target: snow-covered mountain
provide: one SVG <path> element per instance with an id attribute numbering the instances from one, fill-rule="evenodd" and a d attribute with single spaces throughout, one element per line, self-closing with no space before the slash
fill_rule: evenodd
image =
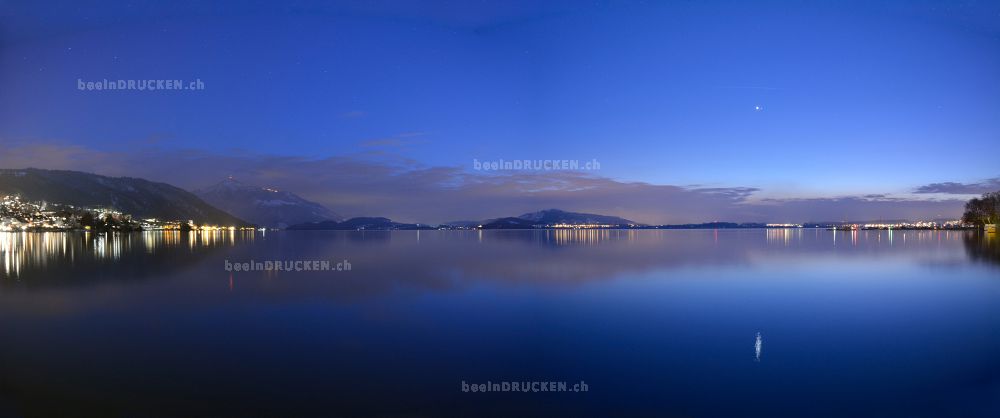
<path id="1" fill-rule="evenodd" d="M 194 191 L 200 198 L 216 207 L 250 222 L 263 226 L 278 228 L 284 228 L 288 226 L 307 222 L 340 221 L 341 217 L 321 204 L 307 200 L 290 192 L 272 188 L 247 185 L 230 177 L 210 187 Z"/>

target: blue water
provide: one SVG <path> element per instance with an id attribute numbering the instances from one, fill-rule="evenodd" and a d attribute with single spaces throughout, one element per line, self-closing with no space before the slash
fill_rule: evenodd
<path id="1" fill-rule="evenodd" d="M 799 230 L 274 232 L 262 233 L 140 233 L 96 236 L 74 233 L 2 233 L 0 243 L 0 415 L 202 416 L 393 415 L 419 416 L 538 415 L 609 416 L 940 416 L 1000 417 L 1000 246 L 995 237 L 971 232 L 921 231 L 838 232 Z M 225 264 L 254 260 L 348 260 L 351 271 L 226 271 Z M 586 392 L 462 392 L 462 383 L 549 381 L 586 384 Z"/>

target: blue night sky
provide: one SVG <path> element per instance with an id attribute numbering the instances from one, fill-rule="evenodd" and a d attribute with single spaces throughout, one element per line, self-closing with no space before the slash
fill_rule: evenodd
<path id="1" fill-rule="evenodd" d="M 2 167 L 65 168 L 165 181 L 187 188 L 204 187 L 231 173 L 251 183 L 284 187 L 348 215 L 385 215 L 402 220 L 433 222 L 515 215 L 548 207 L 626 215 L 646 222 L 836 220 L 855 217 L 958 217 L 963 199 L 986 190 L 1000 189 L 997 149 L 1000 137 L 1000 2 L 799 2 L 365 1 L 351 2 L 42 2 L 0 0 L 0 146 Z M 598 172 L 475 172 L 471 161 L 504 159 L 598 159 Z M 80 91 L 76 82 L 105 79 L 201 79 L 202 91 Z"/>

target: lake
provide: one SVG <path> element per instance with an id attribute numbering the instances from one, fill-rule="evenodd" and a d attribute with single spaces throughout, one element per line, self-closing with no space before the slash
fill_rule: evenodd
<path id="1" fill-rule="evenodd" d="M 345 232 L 325 231 L 90 234 L 78 233 L 0 233 L 0 416 L 98 415 L 103 416 L 345 416 L 368 415 L 410 416 L 549 415 L 602 416 L 1000 416 L 1000 244 L 994 235 L 963 231 L 833 231 L 806 229 L 739 230 L 618 230 Z M 471 391 L 501 382 L 526 384 L 532 391 Z M 255 269 L 266 261 L 293 267 L 280 270 Z"/>

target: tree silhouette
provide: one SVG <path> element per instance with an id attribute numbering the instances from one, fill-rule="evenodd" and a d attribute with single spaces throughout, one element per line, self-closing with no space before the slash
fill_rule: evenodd
<path id="1" fill-rule="evenodd" d="M 965 211 L 962 217 L 962 222 L 981 226 L 985 224 L 995 224 L 1000 222 L 1000 191 L 984 193 L 981 198 L 974 198 L 968 201 L 965 206 Z"/>

